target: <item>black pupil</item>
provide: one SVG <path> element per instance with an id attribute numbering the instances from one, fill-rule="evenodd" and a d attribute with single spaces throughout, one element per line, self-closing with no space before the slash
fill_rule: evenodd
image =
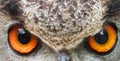
<path id="1" fill-rule="evenodd" d="M 27 31 L 21 28 L 19 30 L 18 39 L 20 43 L 25 44 L 29 43 L 30 42 L 31 34 Z"/>
<path id="2" fill-rule="evenodd" d="M 106 30 L 103 30 L 101 31 L 95 35 L 95 39 L 97 43 L 101 44 L 105 44 L 108 40 L 108 34 Z"/>

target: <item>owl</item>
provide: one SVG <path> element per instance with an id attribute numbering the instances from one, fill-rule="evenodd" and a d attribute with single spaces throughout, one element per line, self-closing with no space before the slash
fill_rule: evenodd
<path id="1" fill-rule="evenodd" d="M 119 37 L 120 31 L 120 1 L 118 0 L 0 0 L 0 61 L 120 61 L 120 35 Z"/>

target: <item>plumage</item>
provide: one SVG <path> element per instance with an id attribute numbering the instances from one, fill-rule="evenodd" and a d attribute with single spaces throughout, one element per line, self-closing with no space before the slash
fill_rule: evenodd
<path id="1" fill-rule="evenodd" d="M 120 26 L 120 15 L 119 11 L 120 9 L 119 4 L 120 6 L 120 1 L 116 0 L 0 0 L 0 61 L 65 61 L 62 59 L 66 58 L 66 61 L 118 61 L 120 60 L 119 56 L 120 56 L 119 50 L 120 52 L 120 42 L 119 38 Z M 99 31 L 103 29 L 103 26 L 106 21 L 108 21 L 112 22 L 116 24 L 118 28 L 118 40 L 114 50 L 109 54 L 105 55 L 101 55 L 90 52 L 86 49 L 84 43 L 85 39 L 89 36 L 92 36 L 99 32 Z M 10 47 L 8 40 L 8 30 L 12 24 L 22 24 L 27 31 L 39 38 L 39 40 L 41 43 L 40 48 L 37 49 L 30 54 L 26 55 L 20 55 L 13 51 Z"/>

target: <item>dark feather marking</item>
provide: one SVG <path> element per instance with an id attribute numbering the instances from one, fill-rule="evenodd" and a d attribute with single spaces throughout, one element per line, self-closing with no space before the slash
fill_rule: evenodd
<path id="1" fill-rule="evenodd" d="M 18 3 L 19 0 L 10 0 L 10 2 L 5 6 L 5 10 L 11 15 L 14 17 L 17 17 L 21 15 L 22 11 L 22 9 L 21 11 L 19 7 L 20 5 Z"/>
<path id="2" fill-rule="evenodd" d="M 116 14 L 114 13 L 120 12 L 120 1 L 115 1 L 117 2 L 111 2 L 113 3 L 109 6 L 109 10 L 108 13 L 111 14 Z"/>

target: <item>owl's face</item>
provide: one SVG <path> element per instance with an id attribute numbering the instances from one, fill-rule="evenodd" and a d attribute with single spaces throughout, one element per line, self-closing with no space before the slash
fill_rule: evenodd
<path id="1" fill-rule="evenodd" d="M 116 61 L 120 60 L 119 58 L 120 54 L 119 52 L 120 50 L 119 32 L 120 22 L 119 17 L 120 19 L 119 12 L 119 2 L 120 1 L 116 2 L 118 0 L 1 0 L 0 3 L 0 60 L 3 61 Z"/>

